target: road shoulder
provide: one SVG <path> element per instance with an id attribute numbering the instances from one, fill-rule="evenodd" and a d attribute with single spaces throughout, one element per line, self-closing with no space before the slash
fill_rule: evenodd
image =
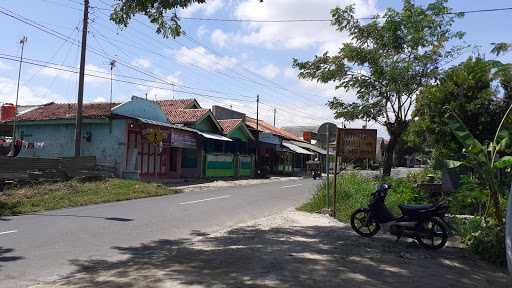
<path id="1" fill-rule="evenodd" d="M 377 237 L 373 239 L 362 238 L 350 231 L 350 227 L 326 216 L 289 210 L 273 216 L 254 221 L 210 235 L 194 230 L 193 237 L 182 239 L 163 239 L 132 247 L 115 247 L 124 257 L 120 260 L 97 259 L 74 260 L 75 271 L 62 279 L 36 287 L 88 287 L 93 285 L 99 287 L 153 287 L 338 287 L 343 283 L 343 287 L 508 287 L 511 279 L 501 271 L 476 259 L 464 249 L 453 246 L 434 252 L 423 250 L 413 243 L 402 241 L 397 243 L 386 237 Z"/>

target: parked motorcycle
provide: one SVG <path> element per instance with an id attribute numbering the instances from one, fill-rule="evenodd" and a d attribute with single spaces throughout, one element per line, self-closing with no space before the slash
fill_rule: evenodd
<path id="1" fill-rule="evenodd" d="M 435 250 L 444 247 L 448 239 L 448 227 L 450 227 L 444 217 L 448 210 L 448 206 L 444 204 L 422 205 L 409 205 L 401 204 L 399 205 L 402 215 L 398 217 L 393 216 L 386 206 L 385 200 L 391 185 L 383 184 L 378 187 L 376 192 L 372 193 L 368 208 L 360 208 L 353 212 L 351 216 L 351 225 L 353 230 L 360 235 L 364 237 L 371 237 L 375 235 L 380 231 L 381 227 L 387 232 L 397 237 L 397 241 L 402 237 L 407 237 L 415 240 L 423 247 L 430 250 Z"/>

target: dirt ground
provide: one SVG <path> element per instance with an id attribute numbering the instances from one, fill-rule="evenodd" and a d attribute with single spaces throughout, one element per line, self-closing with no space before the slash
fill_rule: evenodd
<path id="1" fill-rule="evenodd" d="M 194 230 L 188 239 L 163 239 L 133 247 L 112 247 L 123 255 L 122 259 L 112 260 L 99 259 L 89 260 L 75 260 L 76 271 L 54 282 L 45 284 L 37 287 L 223 287 L 387 287 L 465 287 L 512 287 L 511 279 L 503 271 L 478 260 L 466 250 L 453 243 L 446 248 L 435 252 L 423 250 L 414 243 L 403 240 L 397 243 L 391 238 L 380 236 L 370 239 L 360 237 L 351 231 L 350 227 L 325 216 L 293 211 L 287 212 L 211 235 Z"/>

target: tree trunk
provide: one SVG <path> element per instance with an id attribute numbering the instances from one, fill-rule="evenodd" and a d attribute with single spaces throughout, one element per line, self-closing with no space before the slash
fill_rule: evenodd
<path id="1" fill-rule="evenodd" d="M 391 174 L 391 170 L 393 165 L 394 159 L 394 151 L 398 140 L 396 136 L 392 133 L 390 133 L 390 139 L 387 146 L 386 147 L 384 155 L 383 164 L 383 176 L 390 176 Z"/>

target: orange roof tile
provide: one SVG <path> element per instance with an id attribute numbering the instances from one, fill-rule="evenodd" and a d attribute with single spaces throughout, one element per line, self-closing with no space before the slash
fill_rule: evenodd
<path id="1" fill-rule="evenodd" d="M 195 106 L 193 105 L 195 104 L 199 105 L 195 99 L 175 99 L 173 100 L 163 100 L 157 101 L 157 102 L 165 113 L 168 113 L 168 111 L 180 109 L 189 109 Z"/>
<path id="2" fill-rule="evenodd" d="M 167 117 L 171 124 L 191 124 L 195 123 L 204 117 L 210 110 L 208 109 L 176 109 L 178 110 L 174 110 L 164 111 Z"/>
<path id="3" fill-rule="evenodd" d="M 50 103 L 25 113 L 18 117 L 18 121 L 36 121 L 47 120 L 68 119 L 72 119 L 76 118 L 76 103 Z M 114 107 L 120 103 L 84 103 L 83 108 L 82 117 L 87 118 L 108 118 L 111 113 L 111 107 Z"/>
<path id="4" fill-rule="evenodd" d="M 272 125 L 262 120 L 259 120 L 258 130 L 261 132 L 271 133 L 272 134 L 280 136 L 286 139 L 298 141 L 303 142 L 303 140 L 291 133 L 279 128 L 275 127 Z M 254 129 L 256 129 L 256 123 L 257 123 L 256 119 L 250 117 L 246 117 L 245 121 L 246 125 Z"/>
<path id="5" fill-rule="evenodd" d="M 229 133 L 242 122 L 242 119 L 228 119 L 224 120 L 218 120 L 219 123 L 223 129 L 226 133 Z"/>

